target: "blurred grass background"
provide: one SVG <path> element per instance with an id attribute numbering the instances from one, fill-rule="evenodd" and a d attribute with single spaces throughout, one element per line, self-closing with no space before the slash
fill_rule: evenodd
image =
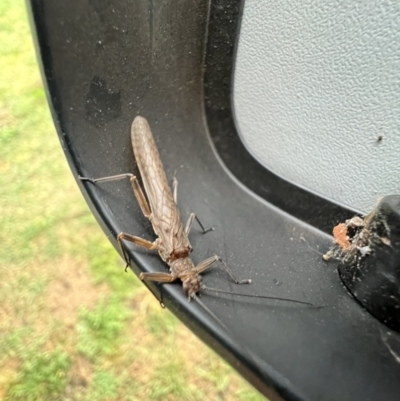
<path id="1" fill-rule="evenodd" d="M 88 209 L 70 173 L 55 132 L 42 86 L 23 0 L 1 0 L 0 6 L 0 227 L 0 399 L 7 400 L 228 400 L 260 400 L 264 399 L 219 358 L 205 346 L 167 311 L 160 308 L 159 304 L 133 274 L 124 274 L 122 261 L 106 239 Z"/>

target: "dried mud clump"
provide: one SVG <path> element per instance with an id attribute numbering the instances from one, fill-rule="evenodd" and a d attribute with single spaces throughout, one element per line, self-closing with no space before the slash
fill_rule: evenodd
<path id="1" fill-rule="evenodd" d="M 347 220 L 343 223 L 340 223 L 333 228 L 333 234 L 335 243 L 328 252 L 323 255 L 323 259 L 327 261 L 333 258 L 338 259 L 347 264 L 355 265 L 359 265 L 360 260 L 373 253 L 375 246 L 383 244 L 391 246 L 390 235 L 390 228 L 387 223 L 386 216 L 380 211 L 379 204 L 367 215 L 363 217 L 355 216 Z"/>
<path id="2" fill-rule="evenodd" d="M 335 245 L 323 256 L 326 261 L 332 258 L 339 259 L 338 272 L 343 283 L 354 298 L 369 312 L 380 321 L 392 329 L 400 332 L 400 195 L 388 195 L 381 199 L 371 212 L 364 217 L 356 216 L 335 226 L 333 230 Z"/>

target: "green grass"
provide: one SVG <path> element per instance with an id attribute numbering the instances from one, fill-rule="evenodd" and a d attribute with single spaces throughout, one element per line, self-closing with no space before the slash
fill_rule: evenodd
<path id="1" fill-rule="evenodd" d="M 41 82 L 23 0 L 1 0 L 0 5 L 0 54 L 2 70 L 0 78 L 0 215 L 0 400 L 200 400 L 204 399 L 259 400 L 263 398 L 199 341 L 167 311 L 160 308 L 159 304 L 132 273 L 123 273 L 124 265 L 99 228 L 84 202 L 69 171 L 55 132 Z"/>
<path id="2" fill-rule="evenodd" d="M 22 400 L 27 401 L 41 400 L 62 394 L 67 384 L 67 375 L 70 365 L 70 358 L 68 354 L 60 350 L 55 351 L 41 355 L 33 355 L 29 358 L 25 359 L 16 377 L 15 381 L 10 387 L 7 396 L 8 399 Z"/>
<path id="3" fill-rule="evenodd" d="M 131 317 L 130 311 L 121 301 L 118 296 L 111 296 L 101 300 L 93 310 L 83 309 L 80 314 L 77 327 L 78 339 L 77 350 L 83 354 L 87 358 L 91 360 L 95 360 L 105 355 L 113 355 L 118 349 L 119 336 L 124 329 L 126 321 Z"/>
<path id="4" fill-rule="evenodd" d="M 111 399 L 117 399 L 118 393 L 118 388 L 122 380 L 114 374 L 110 372 L 104 371 L 99 371 L 94 374 L 92 383 L 91 400 L 101 401 Z"/>

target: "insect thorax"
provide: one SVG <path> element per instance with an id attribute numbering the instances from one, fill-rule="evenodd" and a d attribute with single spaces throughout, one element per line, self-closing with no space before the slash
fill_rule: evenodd
<path id="1" fill-rule="evenodd" d="M 184 258 L 177 259 L 169 263 L 170 267 L 172 273 L 177 276 L 183 281 L 187 275 L 192 275 L 190 274 L 194 271 L 195 267 L 192 260 L 188 257 L 184 257 Z"/>
<path id="2" fill-rule="evenodd" d="M 188 256 L 184 258 L 178 259 L 170 263 L 170 269 L 172 274 L 179 277 L 182 282 L 183 288 L 185 292 L 189 294 L 189 296 L 198 292 L 201 288 L 202 282 L 202 278 L 196 271 L 193 262 Z"/>
<path id="3" fill-rule="evenodd" d="M 183 259 L 187 259 L 189 255 L 192 251 L 192 249 L 191 247 L 183 246 L 182 247 L 174 249 L 169 258 L 169 262 L 173 262 L 177 260 Z M 193 263 L 190 259 L 190 262 L 193 266 Z"/>

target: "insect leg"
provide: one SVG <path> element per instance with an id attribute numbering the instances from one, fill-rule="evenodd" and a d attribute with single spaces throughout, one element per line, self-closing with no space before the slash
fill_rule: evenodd
<path id="1" fill-rule="evenodd" d="M 146 218 L 149 218 L 151 214 L 151 211 L 147 201 L 141 188 L 136 177 L 130 173 L 125 173 L 127 174 L 122 174 L 94 179 L 79 176 L 78 178 L 83 181 L 88 181 L 94 184 L 98 182 L 102 182 L 113 181 L 122 179 L 126 178 L 130 178 L 130 180 L 136 198 L 143 213 Z"/>
<path id="2" fill-rule="evenodd" d="M 165 273 L 159 272 L 161 273 L 141 273 L 139 277 L 150 291 L 160 303 L 161 307 L 165 308 L 163 301 L 162 292 L 161 294 L 161 298 L 160 300 L 146 282 L 147 281 L 153 281 L 161 283 L 171 283 L 177 280 L 179 278 L 175 276 L 170 275 L 172 274 Z"/>
<path id="3" fill-rule="evenodd" d="M 119 234 L 117 238 L 119 246 L 123 255 L 123 257 L 126 263 L 125 271 L 126 271 L 129 265 L 130 261 L 130 259 L 122 240 L 126 240 L 149 250 L 153 250 L 157 249 L 157 245 L 156 242 L 151 242 L 145 239 L 127 234 L 123 232 Z"/>
<path id="4" fill-rule="evenodd" d="M 127 264 L 126 265 L 125 272 L 129 265 L 130 260 L 125 247 L 123 244 L 123 240 L 129 241 L 137 245 L 145 248 L 149 250 L 153 250 L 157 249 L 157 245 L 156 241 L 152 242 L 142 238 L 134 236 L 124 233 L 120 233 L 117 238 L 122 252 L 125 260 Z M 154 281 L 161 282 L 170 283 L 176 280 L 178 278 L 166 273 L 141 273 L 140 278 L 144 283 L 149 290 L 155 297 L 160 303 L 161 307 L 165 307 L 163 300 L 158 298 L 151 288 L 149 287 L 145 281 Z"/>
<path id="5" fill-rule="evenodd" d="M 151 212 L 150 207 L 139 184 L 137 180 L 136 176 L 131 176 L 130 180 L 132 185 L 135 196 L 143 213 L 146 218 L 150 218 Z"/>
<path id="6" fill-rule="evenodd" d="M 236 284 L 247 284 L 251 283 L 251 279 L 240 280 L 236 278 L 236 277 L 228 267 L 226 264 L 219 256 L 215 255 L 215 256 L 209 258 L 201 262 L 197 265 L 195 269 L 198 275 L 199 274 L 200 274 L 208 268 L 217 261 L 219 261 L 222 263 L 222 267 L 225 269 Z"/>
<path id="7" fill-rule="evenodd" d="M 126 174 L 122 174 L 104 177 L 99 178 L 95 179 L 87 177 L 78 176 L 78 178 L 82 181 L 88 181 L 94 184 L 98 182 L 103 182 L 120 180 L 121 179 L 133 177 L 133 174 L 129 173 L 124 173 Z"/>
<path id="8" fill-rule="evenodd" d="M 205 234 L 209 232 L 214 230 L 214 228 L 212 227 L 206 230 L 201 222 L 195 213 L 191 213 L 186 224 L 185 231 L 186 235 L 189 235 L 190 230 L 193 223 L 193 220 L 196 219 L 203 232 L 203 234 Z"/>
<path id="9" fill-rule="evenodd" d="M 174 276 L 168 273 L 158 272 L 154 272 L 156 273 L 141 273 L 139 278 L 143 281 L 154 281 L 162 283 L 171 283 L 177 280 L 179 278 L 176 276 Z"/>

